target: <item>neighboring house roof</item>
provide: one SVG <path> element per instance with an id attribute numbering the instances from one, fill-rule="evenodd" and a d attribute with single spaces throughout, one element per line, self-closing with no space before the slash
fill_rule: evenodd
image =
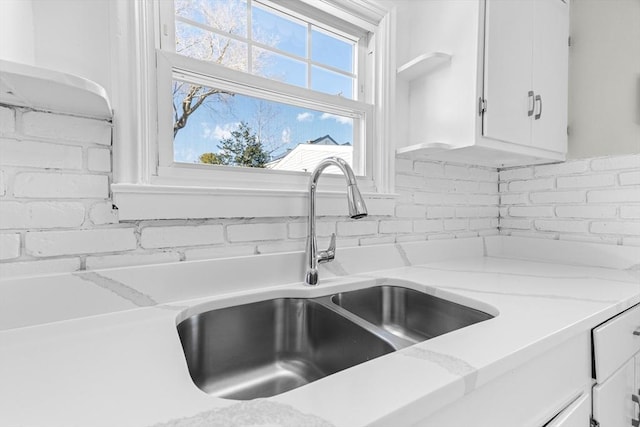
<path id="1" fill-rule="evenodd" d="M 283 157 L 266 164 L 266 168 L 277 170 L 304 171 L 312 172 L 323 159 L 333 156 L 340 157 L 348 163 L 352 165 L 352 156 L 353 148 L 351 145 L 325 144 L 300 144 L 290 151 Z M 328 169 L 327 172 L 333 172 Z"/>
<path id="2" fill-rule="evenodd" d="M 327 134 L 327 135 L 321 137 L 314 140 L 308 142 L 308 144 L 321 145 L 339 145 L 331 136 Z"/>

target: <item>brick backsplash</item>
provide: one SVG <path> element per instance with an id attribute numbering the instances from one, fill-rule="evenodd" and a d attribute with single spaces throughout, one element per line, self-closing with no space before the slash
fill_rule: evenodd
<path id="1" fill-rule="evenodd" d="M 111 123 L 103 121 L 0 106 L 0 277 L 64 272 L 80 270 L 304 250 L 306 227 L 306 217 L 258 218 L 214 218 L 203 220 L 121 221 L 108 196 L 111 179 Z M 571 162 L 563 164 L 503 170 L 438 162 L 396 159 L 396 190 L 398 194 L 394 216 L 369 216 L 357 222 L 342 216 L 318 217 L 319 246 L 327 245 L 331 233 L 337 233 L 337 248 L 431 239 L 447 239 L 502 234 L 522 234 L 556 238 L 586 238 L 620 244 L 638 244 L 638 217 L 640 201 L 638 155 Z"/>
<path id="2" fill-rule="evenodd" d="M 568 240 L 589 241 L 623 245 L 640 245 L 640 155 L 626 155 L 587 159 L 573 160 L 558 164 L 505 169 L 499 172 L 501 192 L 499 225 L 501 234 Z"/>

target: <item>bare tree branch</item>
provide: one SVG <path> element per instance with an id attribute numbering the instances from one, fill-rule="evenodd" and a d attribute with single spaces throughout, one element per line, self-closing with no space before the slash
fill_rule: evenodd
<path id="1" fill-rule="evenodd" d="M 265 64 L 266 54 L 262 52 L 254 57 L 252 70 L 247 70 L 247 48 L 245 44 L 212 32 L 205 31 L 186 24 L 176 27 L 176 51 L 192 58 L 218 63 L 237 70 L 258 72 Z M 176 0 L 176 14 L 183 17 L 201 22 L 203 18 L 206 25 L 231 34 L 242 34 L 245 30 L 247 23 L 241 17 L 246 16 L 246 5 L 238 1 L 217 2 Z M 174 84 L 173 97 L 174 125 L 174 136 L 187 125 L 189 119 L 197 109 L 207 104 L 213 95 L 222 94 L 233 96 L 233 93 L 228 92 L 195 84 L 180 83 Z M 260 40 L 268 44 L 276 44 L 276 38 L 270 40 Z"/>

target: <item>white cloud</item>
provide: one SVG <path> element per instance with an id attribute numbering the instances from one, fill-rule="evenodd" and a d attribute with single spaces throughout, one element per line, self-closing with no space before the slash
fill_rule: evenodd
<path id="1" fill-rule="evenodd" d="M 320 118 L 323 120 L 332 119 L 341 124 L 351 124 L 353 123 L 353 119 L 346 117 L 328 113 L 323 113 Z"/>
<path id="2" fill-rule="evenodd" d="M 227 123 L 221 126 L 217 124 L 214 129 L 210 129 L 208 122 L 200 122 L 203 129 L 203 133 L 202 134 L 203 138 L 216 140 L 220 141 L 231 137 L 231 132 L 236 130 L 240 123 L 236 122 Z"/>
<path id="3" fill-rule="evenodd" d="M 315 116 L 311 113 L 309 112 L 305 112 L 303 113 L 299 113 L 297 116 L 297 121 L 302 122 L 308 122 L 313 121 L 314 117 Z"/>
<path id="4" fill-rule="evenodd" d="M 282 130 L 281 138 L 281 141 L 286 144 L 290 143 L 291 141 L 291 129 L 288 127 Z"/>

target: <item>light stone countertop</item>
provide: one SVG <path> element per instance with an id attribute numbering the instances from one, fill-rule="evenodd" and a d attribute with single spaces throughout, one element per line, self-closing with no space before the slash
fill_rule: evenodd
<path id="1" fill-rule="evenodd" d="M 400 244 L 338 250 L 337 260 L 321 271 L 321 284 L 314 288 L 304 287 L 295 277 L 302 277 L 302 253 L 128 268 L 0 281 L 0 426 L 181 426 L 218 425 L 329 426 L 396 425 L 407 420 L 406 410 L 420 405 L 424 417 L 505 373 L 640 302 L 639 248 L 560 242 L 495 236 L 486 238 Z M 314 297 L 383 283 L 400 284 L 488 312 L 494 318 L 391 353 L 274 397 L 241 402 L 211 397 L 198 389 L 189 376 L 175 324 L 192 314 L 215 308 L 279 297 Z"/>

